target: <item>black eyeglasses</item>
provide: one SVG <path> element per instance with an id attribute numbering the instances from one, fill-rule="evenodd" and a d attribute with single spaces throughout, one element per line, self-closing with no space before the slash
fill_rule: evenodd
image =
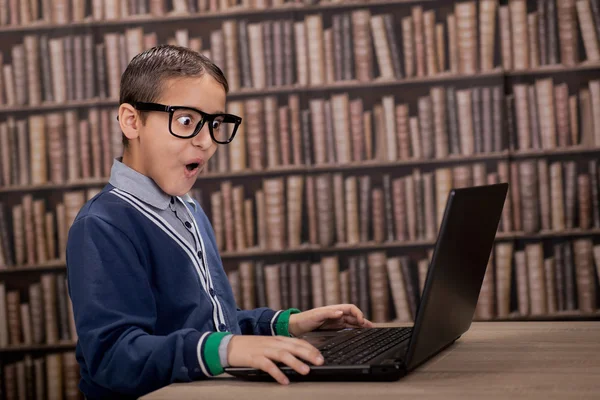
<path id="1" fill-rule="evenodd" d="M 209 114 L 197 109 L 183 106 L 169 106 L 155 103 L 137 102 L 132 104 L 138 111 L 156 111 L 169 113 L 169 130 L 172 135 L 181 138 L 192 138 L 198 134 L 207 121 L 209 124 L 209 131 L 213 141 L 220 144 L 227 144 L 231 142 L 235 136 L 238 128 L 242 121 L 241 117 L 230 114 Z"/>

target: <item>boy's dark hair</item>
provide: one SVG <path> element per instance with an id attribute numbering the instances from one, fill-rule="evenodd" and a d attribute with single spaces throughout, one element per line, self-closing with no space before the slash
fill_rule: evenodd
<path id="1" fill-rule="evenodd" d="M 209 59 L 201 54 L 185 47 L 170 45 L 159 45 L 136 55 L 129 63 L 121 78 L 120 87 L 120 104 L 139 102 L 155 102 L 162 93 L 164 81 L 171 78 L 184 77 L 198 77 L 207 74 L 211 76 L 222 85 L 227 94 L 229 90 L 228 83 L 221 69 Z M 122 134 L 123 146 L 128 147 L 128 139 Z M 142 112 L 141 120 L 145 124 L 145 116 Z"/>

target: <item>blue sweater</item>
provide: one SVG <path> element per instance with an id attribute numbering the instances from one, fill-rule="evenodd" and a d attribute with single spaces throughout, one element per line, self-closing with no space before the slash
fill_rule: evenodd
<path id="1" fill-rule="evenodd" d="M 176 381 L 191 381 L 223 373 L 218 351 L 221 340 L 229 334 L 288 335 L 289 314 L 298 310 L 277 311 L 266 308 L 243 310 L 237 308 L 227 276 L 223 268 L 210 222 L 198 203 L 195 207 L 185 204 L 193 217 L 200 234 L 204 251 L 196 251 L 162 218 L 149 205 L 132 195 L 109 184 L 82 208 L 69 231 L 67 250 L 68 289 L 72 301 L 78 338 L 76 354 L 81 370 L 80 389 L 88 399 L 109 398 L 135 398 Z"/>

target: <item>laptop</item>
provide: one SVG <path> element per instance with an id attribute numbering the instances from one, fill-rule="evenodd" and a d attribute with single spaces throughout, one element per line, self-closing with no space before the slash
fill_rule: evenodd
<path id="1" fill-rule="evenodd" d="M 309 364 L 310 372 L 306 375 L 299 374 L 289 367 L 279 363 L 279 368 L 292 380 L 309 380 L 344 381 L 348 380 L 389 381 L 398 380 L 451 345 L 470 328 L 475 311 L 488 262 L 493 246 L 508 189 L 508 183 L 502 183 L 456 189 L 450 191 L 413 327 L 365 328 L 356 328 L 333 331 L 314 331 L 302 337 L 320 350 L 325 359 L 324 364 L 319 366 Z M 273 380 L 268 374 L 258 369 L 241 367 L 227 367 L 224 372 L 237 377 L 253 380 Z"/>

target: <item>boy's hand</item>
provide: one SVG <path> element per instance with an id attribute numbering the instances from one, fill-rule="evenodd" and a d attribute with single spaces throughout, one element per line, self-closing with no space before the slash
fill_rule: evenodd
<path id="1" fill-rule="evenodd" d="M 299 373 L 305 375 L 309 372 L 309 367 L 297 358 L 301 358 L 309 362 L 314 365 L 322 365 L 323 359 L 319 351 L 305 340 L 280 336 L 265 336 L 235 335 L 228 344 L 228 364 L 234 367 L 251 367 L 260 369 L 268 373 L 281 384 L 288 384 L 289 380 L 285 375 L 275 364 L 275 362 L 280 362 L 292 368 Z"/>
<path id="2" fill-rule="evenodd" d="M 361 310 L 353 304 L 340 304 L 316 308 L 303 312 L 290 315 L 288 330 L 293 336 L 299 336 L 317 329 L 336 329 L 373 327 L 373 324 L 365 318 Z"/>

